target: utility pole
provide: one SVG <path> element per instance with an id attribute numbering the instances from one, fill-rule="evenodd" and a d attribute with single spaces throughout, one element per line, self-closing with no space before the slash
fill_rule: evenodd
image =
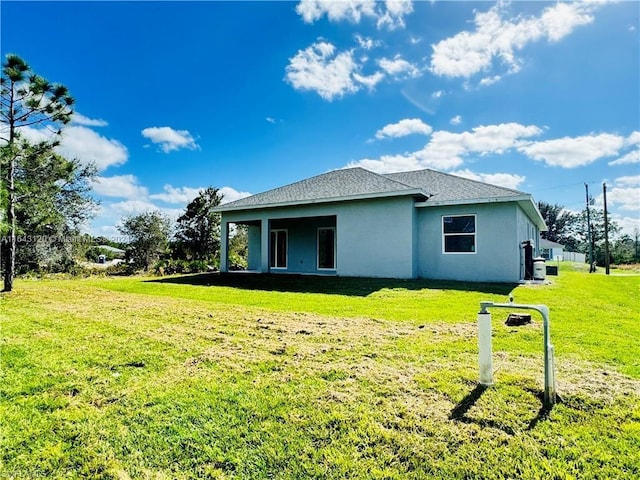
<path id="1" fill-rule="evenodd" d="M 604 216 L 605 238 L 605 267 L 606 273 L 608 276 L 610 272 L 609 257 L 609 252 L 608 229 L 608 219 L 607 206 L 606 187 L 606 183 L 603 183 L 603 189 L 604 211 Z"/>
<path id="2" fill-rule="evenodd" d="M 593 273 L 595 270 L 593 263 L 593 249 L 591 229 L 590 215 L 589 202 L 590 202 L 588 190 L 588 183 L 585 183 L 586 195 L 586 202 L 587 220 L 588 234 L 589 256 L 589 273 Z"/>

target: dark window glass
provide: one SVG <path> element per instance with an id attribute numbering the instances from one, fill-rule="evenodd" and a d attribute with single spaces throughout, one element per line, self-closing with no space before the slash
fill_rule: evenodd
<path id="1" fill-rule="evenodd" d="M 476 228 L 474 215 L 466 215 L 462 216 L 443 216 L 444 253 L 471 253 L 475 252 Z"/>
<path id="2" fill-rule="evenodd" d="M 443 225 L 445 234 L 452 233 L 475 233 L 475 216 L 460 216 L 454 217 L 448 216 L 450 217 L 443 217 Z"/>
<path id="3" fill-rule="evenodd" d="M 325 269 L 335 269 L 335 231 L 332 229 L 319 229 L 318 234 L 318 268 Z"/>
<path id="4" fill-rule="evenodd" d="M 283 230 L 270 231 L 270 268 L 287 268 L 287 232 Z"/>

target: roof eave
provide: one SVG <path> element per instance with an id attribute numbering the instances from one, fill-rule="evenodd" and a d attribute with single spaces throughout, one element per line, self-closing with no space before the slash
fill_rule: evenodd
<path id="1" fill-rule="evenodd" d="M 448 206 L 458 205 L 483 204 L 517 202 L 519 205 L 536 225 L 540 231 L 547 231 L 548 229 L 541 214 L 538 209 L 531 195 L 526 194 L 500 197 L 488 197 L 472 199 L 440 200 L 440 201 L 431 199 L 423 202 L 416 202 L 415 206 L 419 208 L 427 207 Z"/>
<path id="2" fill-rule="evenodd" d="M 268 204 L 259 204 L 239 206 L 233 206 L 232 204 L 224 205 L 220 205 L 212 210 L 219 213 L 238 211 L 255 210 L 278 208 L 305 205 L 342 202 L 360 200 L 395 197 L 402 196 L 418 196 L 427 198 L 430 196 L 421 189 L 408 189 L 398 191 L 374 193 L 375 194 L 362 194 L 336 197 L 332 197 L 284 202 L 279 202 Z"/>

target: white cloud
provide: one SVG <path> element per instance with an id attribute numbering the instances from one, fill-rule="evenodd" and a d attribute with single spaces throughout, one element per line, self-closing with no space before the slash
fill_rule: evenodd
<path id="1" fill-rule="evenodd" d="M 462 117 L 459 115 L 455 115 L 457 116 L 452 117 L 450 121 L 450 124 L 454 125 L 458 125 L 462 123 Z"/>
<path id="2" fill-rule="evenodd" d="M 105 209 L 111 210 L 121 216 L 135 215 L 148 212 L 159 211 L 160 209 L 153 203 L 147 200 L 127 200 L 125 201 L 112 203 L 105 205 Z"/>
<path id="3" fill-rule="evenodd" d="M 633 131 L 626 140 L 625 144 L 631 146 L 636 145 L 640 145 L 640 131 Z"/>
<path id="4" fill-rule="evenodd" d="M 429 135 L 432 131 L 431 127 L 423 122 L 419 119 L 404 119 L 394 124 L 389 124 L 377 131 L 375 135 L 377 139 L 390 138 L 395 138 L 402 137 L 413 134 Z"/>
<path id="5" fill-rule="evenodd" d="M 91 129 L 81 126 L 70 126 L 64 129 L 61 143 L 58 148 L 63 155 L 68 158 L 76 158 L 85 163 L 94 162 L 97 168 L 102 171 L 111 166 L 123 165 L 128 160 L 128 152 L 125 146 L 117 140 L 109 139 L 100 135 Z"/>
<path id="6" fill-rule="evenodd" d="M 365 50 L 370 50 L 380 45 L 380 41 L 373 40 L 372 38 L 368 37 L 364 37 L 358 34 L 356 34 L 354 38 L 355 38 L 359 46 Z"/>
<path id="7" fill-rule="evenodd" d="M 404 171 L 418 170 L 424 168 L 424 167 L 418 159 L 410 154 L 404 155 L 386 155 L 379 158 L 381 159 L 363 159 L 356 162 L 352 162 L 347 165 L 347 168 L 358 166 L 377 173 L 390 173 Z"/>
<path id="8" fill-rule="evenodd" d="M 515 174 L 503 173 L 497 173 L 489 174 L 472 172 L 470 169 L 449 172 L 454 175 L 503 187 L 517 190 L 520 185 L 525 181 L 526 177 Z"/>
<path id="9" fill-rule="evenodd" d="M 363 84 L 370 87 L 380 79 L 361 76 L 359 73 L 360 67 L 353 58 L 353 51 L 347 51 L 336 54 L 334 45 L 324 41 L 319 41 L 304 50 L 299 50 L 295 56 L 290 58 L 290 62 L 286 69 L 286 78 L 295 89 L 316 91 L 323 99 L 330 101 L 337 97 L 341 97 L 346 94 L 357 92 Z"/>
<path id="10" fill-rule="evenodd" d="M 479 83 L 482 86 L 488 86 L 493 84 L 496 83 L 502 79 L 503 78 L 499 75 L 494 75 L 494 76 L 482 78 Z"/>
<path id="11" fill-rule="evenodd" d="M 557 3 L 545 9 L 540 17 L 519 17 L 511 19 L 503 19 L 508 3 L 500 2 L 486 12 L 475 12 L 475 31 L 463 31 L 432 46 L 433 50 L 431 59 L 430 70 L 435 74 L 441 76 L 468 78 L 477 73 L 491 70 L 496 60 L 506 65 L 508 73 L 514 73 L 520 70 L 520 61 L 514 53 L 529 44 L 544 39 L 555 42 L 570 34 L 576 27 L 593 22 L 592 12 L 597 7 L 595 2 Z M 491 82 L 496 76 L 489 76 L 487 82 Z"/>
<path id="12" fill-rule="evenodd" d="M 386 0 L 385 3 L 386 11 L 383 11 L 378 18 L 377 25 L 378 29 L 385 25 L 390 30 L 397 28 L 404 28 L 405 26 L 404 17 L 413 11 L 413 4 L 412 0 Z"/>
<path id="13" fill-rule="evenodd" d="M 621 188 L 615 187 L 607 192 L 607 200 L 608 206 L 619 205 L 619 210 L 632 211 L 636 211 L 640 212 L 640 187 L 633 187 Z"/>
<path id="14" fill-rule="evenodd" d="M 635 164 L 640 163 L 640 149 L 634 150 L 626 154 L 615 160 L 608 163 L 608 165 L 612 166 L 630 164 Z"/>
<path id="15" fill-rule="evenodd" d="M 393 59 L 382 58 L 377 61 L 378 65 L 388 74 L 392 76 L 397 77 L 404 74 L 408 77 L 416 77 L 420 75 L 420 71 L 417 67 L 406 60 L 402 59 L 400 55 L 396 55 Z"/>
<path id="16" fill-rule="evenodd" d="M 182 187 L 173 187 L 172 185 L 166 184 L 163 188 L 164 192 L 150 195 L 149 198 L 156 200 L 160 200 L 167 203 L 178 204 L 186 204 L 192 201 L 198 195 L 202 188 Z"/>
<path id="17" fill-rule="evenodd" d="M 635 229 L 640 229 L 640 217 L 636 216 L 637 217 L 627 217 L 613 216 L 616 222 L 621 226 L 622 232 L 633 236 Z"/>
<path id="18" fill-rule="evenodd" d="M 107 138 L 84 126 L 71 125 L 64 128 L 60 141 L 60 145 L 55 149 L 58 153 L 69 159 L 77 159 L 81 162 L 87 164 L 93 162 L 100 172 L 111 166 L 123 165 L 128 160 L 128 152 L 125 146 L 117 140 Z M 19 132 L 27 139 L 33 142 L 52 140 L 55 136 L 54 132 L 45 128 L 39 129 L 31 127 L 22 127 Z"/>
<path id="19" fill-rule="evenodd" d="M 385 173 L 410 169 L 431 168 L 442 170 L 448 170 L 458 167 L 464 163 L 463 157 L 474 153 L 479 155 L 500 154 L 517 147 L 526 139 L 540 134 L 542 130 L 536 126 L 526 126 L 515 123 L 474 127 L 470 132 L 454 133 L 446 131 L 436 131 L 431 134 L 431 138 L 424 148 L 418 151 L 397 155 L 382 156 L 378 159 L 364 159 L 350 164 L 350 166 L 361 166 L 379 172 Z"/>
<path id="20" fill-rule="evenodd" d="M 359 83 L 360 83 L 366 87 L 371 90 L 385 77 L 381 72 L 377 72 L 369 76 L 365 76 L 355 73 L 353 74 L 353 78 Z"/>
<path id="21" fill-rule="evenodd" d="M 93 183 L 93 189 L 97 194 L 112 197 L 117 197 L 131 199 L 135 199 L 146 198 L 148 194 L 147 188 L 139 185 L 136 177 L 131 174 L 108 177 L 97 176 Z"/>
<path id="22" fill-rule="evenodd" d="M 251 195 L 251 193 L 247 192 L 238 191 L 231 187 L 226 186 L 219 189 L 223 196 L 223 200 L 222 198 L 221 204 L 228 203 L 243 198 L 247 197 Z"/>
<path id="23" fill-rule="evenodd" d="M 141 134 L 146 138 L 150 139 L 152 143 L 160 145 L 163 152 L 167 153 L 184 148 L 194 150 L 199 148 L 192 135 L 186 130 L 176 130 L 170 127 L 149 127 L 142 130 Z"/>
<path id="24" fill-rule="evenodd" d="M 431 94 L 431 97 L 435 99 L 440 98 L 444 95 L 444 91 L 440 90 L 436 91 Z"/>
<path id="25" fill-rule="evenodd" d="M 109 124 L 107 122 L 101 119 L 92 119 L 85 116 L 75 111 L 72 117 L 72 123 L 85 126 L 89 126 L 100 127 L 106 126 Z"/>
<path id="26" fill-rule="evenodd" d="M 359 23 L 364 16 L 375 20 L 378 28 L 385 26 L 389 29 L 404 27 L 404 16 L 412 12 L 413 8 L 412 0 L 386 0 L 384 4 L 371 0 L 351 0 L 347 1 L 325 0 L 301 0 L 296 7 L 296 11 L 306 23 L 313 23 L 326 15 L 330 22 L 349 21 L 353 23 Z"/>
<path id="27" fill-rule="evenodd" d="M 620 177 L 615 179 L 615 183 L 616 185 L 625 186 L 636 186 L 636 185 L 640 186 L 640 175 L 635 175 L 633 176 L 626 176 Z"/>
<path id="28" fill-rule="evenodd" d="M 551 166 L 557 166 L 565 168 L 573 168 L 588 165 L 602 158 L 617 155 L 620 148 L 624 147 L 625 139 L 620 135 L 604 134 L 575 137 L 567 137 L 539 142 L 535 142 L 528 145 L 521 146 L 518 150 L 535 160 L 543 161 Z"/>

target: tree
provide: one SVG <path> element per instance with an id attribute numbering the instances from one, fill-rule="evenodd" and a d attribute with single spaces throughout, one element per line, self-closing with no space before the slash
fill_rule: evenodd
<path id="1" fill-rule="evenodd" d="M 127 251 L 127 257 L 131 259 L 135 265 L 148 270 L 151 262 L 157 260 L 166 249 L 171 231 L 171 223 L 169 218 L 159 212 L 147 212 L 137 215 L 128 217 L 124 219 L 121 225 L 117 227 L 119 232 L 130 239 Z"/>
<path id="2" fill-rule="evenodd" d="M 572 242 L 570 235 L 571 225 L 576 221 L 576 216 L 570 212 L 566 211 L 564 206 L 556 204 L 549 204 L 542 201 L 538 203 L 538 208 L 549 230 L 541 233 L 542 238 L 565 245 Z"/>
<path id="3" fill-rule="evenodd" d="M 19 140 L 18 145 L 20 153 L 14 175 L 15 213 L 17 241 L 16 246 L 16 272 L 21 273 L 39 268 L 42 264 L 57 265 L 56 269 L 73 264 L 74 242 L 69 241 L 79 235 L 79 227 L 94 214 L 96 202 L 90 195 L 91 188 L 90 181 L 94 178 L 96 170 L 94 165 L 83 165 L 77 160 L 68 160 L 55 152 L 49 143 L 45 142 L 33 145 L 24 140 Z M 10 160 L 3 155 L 0 167 L 4 172 Z"/>
<path id="4" fill-rule="evenodd" d="M 229 240 L 228 256 L 229 258 L 229 267 L 231 270 L 246 269 L 248 265 L 248 228 L 246 225 L 236 224 L 234 234 Z"/>
<path id="5" fill-rule="evenodd" d="M 178 249 L 183 251 L 189 259 L 210 261 L 218 254 L 220 247 L 220 215 L 212 210 L 222 202 L 223 195 L 217 188 L 209 187 L 199 192 L 198 196 L 187 205 L 185 213 L 177 219 L 177 225 L 176 240 L 178 244 Z"/>
<path id="6" fill-rule="evenodd" d="M 590 210 L 591 235 L 591 244 L 594 254 L 594 259 L 598 265 L 604 265 L 605 256 L 604 249 L 605 228 L 604 221 L 604 210 L 591 207 Z M 587 220 L 587 212 L 585 208 L 580 214 L 578 214 L 570 225 L 569 229 L 571 237 L 575 244 L 576 250 L 586 254 L 589 250 L 589 240 Z M 613 237 L 621 230 L 616 221 L 610 219 L 608 223 L 609 236 Z"/>
<path id="7" fill-rule="evenodd" d="M 2 188 L 7 192 L 1 196 L 5 204 L 6 214 L 5 222 L 8 230 L 8 235 L 5 242 L 7 252 L 4 260 L 4 291 L 12 291 L 15 273 L 16 249 L 16 205 L 17 201 L 16 182 L 16 173 L 20 160 L 24 157 L 19 139 L 23 128 L 35 125 L 45 125 L 57 135 L 61 134 L 61 128 L 71 120 L 74 101 L 65 86 L 51 83 L 32 72 L 30 67 L 18 55 L 8 54 L 6 58 L 0 79 L 0 121 L 2 125 L 0 136 L 2 143 L 2 157 L 6 162 L 6 171 L 3 170 L 3 179 Z M 49 144 L 55 146 L 56 140 Z"/>

